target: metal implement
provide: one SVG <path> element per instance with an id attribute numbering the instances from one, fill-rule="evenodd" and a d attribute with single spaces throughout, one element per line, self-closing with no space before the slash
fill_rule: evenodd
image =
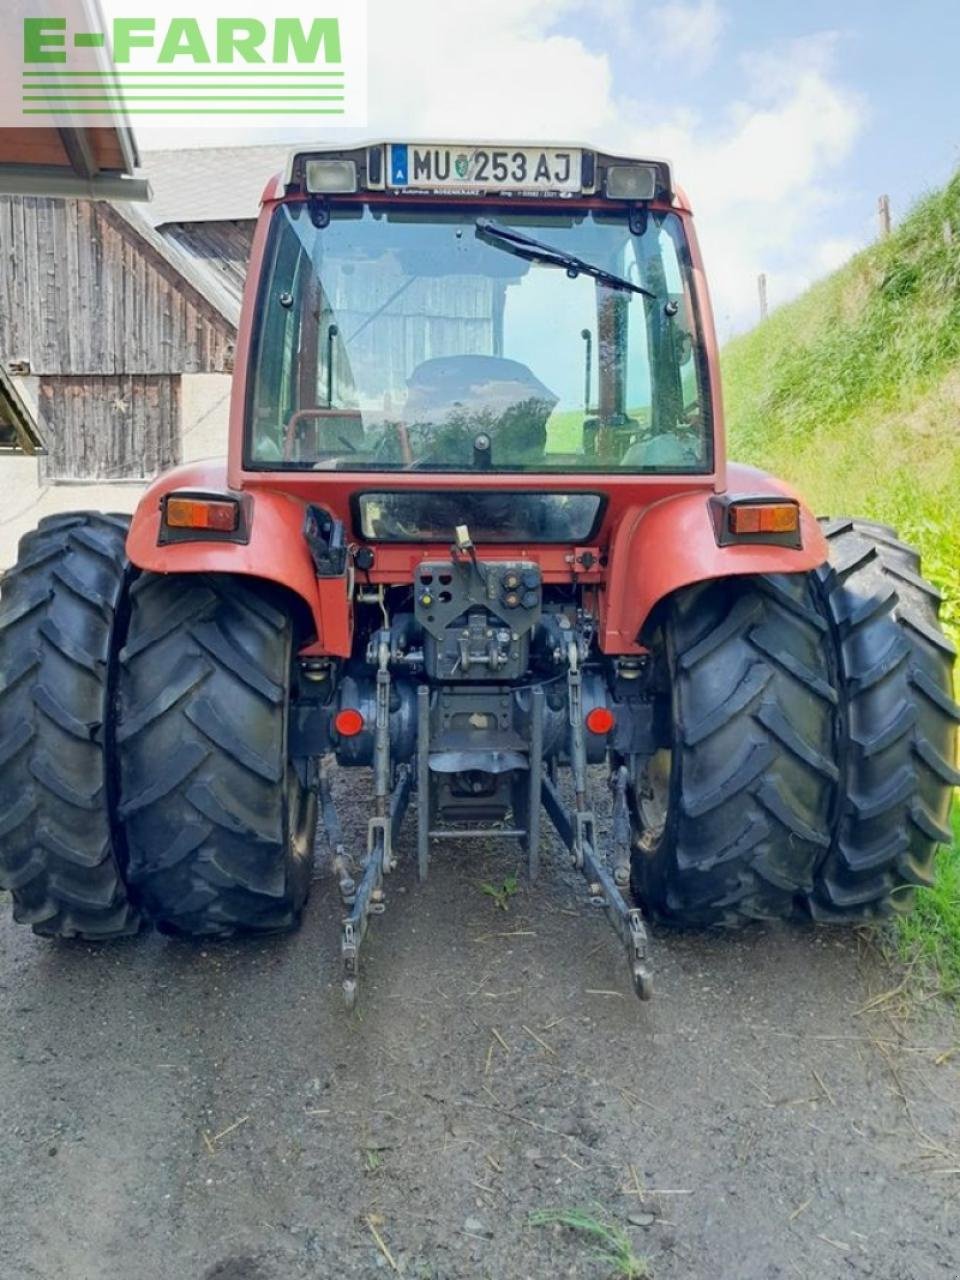
<path id="1" fill-rule="evenodd" d="M 359 951 L 366 932 L 370 914 L 381 913 L 385 907 L 382 889 L 385 874 L 392 866 L 392 844 L 406 812 L 412 789 L 412 775 L 408 766 L 400 765 L 397 771 L 397 781 L 390 796 L 388 817 L 373 817 L 368 826 L 368 848 L 363 870 L 347 915 L 342 924 L 341 950 L 344 1000 L 348 1010 L 356 1004 L 359 974 Z"/>
<path id="2" fill-rule="evenodd" d="M 651 999 L 653 992 L 653 980 L 648 958 L 648 940 L 642 914 L 638 908 L 629 907 L 605 862 L 597 851 L 592 819 L 578 824 L 577 819 L 584 816 L 568 811 L 554 782 L 545 776 L 542 791 L 544 808 L 572 855 L 574 864 L 591 887 L 591 899 L 604 908 L 608 919 L 626 949 L 635 992 L 643 1000 Z"/>
<path id="3" fill-rule="evenodd" d="M 508 686 L 419 685 L 416 695 L 416 757 L 395 765 L 390 755 L 391 643 L 388 629 L 377 636 L 376 716 L 373 753 L 375 813 L 369 822 L 366 852 L 358 882 L 335 815 L 326 770 L 320 774 L 321 806 L 347 915 L 342 932 L 343 990 L 348 1009 L 354 1007 L 358 994 L 359 954 L 370 915 L 384 911 L 383 882 L 394 865 L 394 841 L 416 785 L 418 877 L 423 881 L 429 869 L 430 842 L 439 839 L 505 838 L 520 841 L 526 851 L 529 880 L 535 882 L 539 869 L 541 804 L 590 888 L 591 901 L 602 908 L 626 950 L 634 990 L 642 1000 L 652 997 L 647 935 L 641 912 L 626 902 L 621 887 L 629 883 L 629 814 L 627 808 L 627 770 L 621 765 L 611 774 L 614 840 L 610 862 L 600 850 L 595 816 L 588 802 L 581 638 L 571 634 L 565 647 L 567 701 L 564 732 L 545 758 L 545 693 L 542 684 L 533 685 L 518 705 Z M 574 804 L 568 809 L 555 782 L 558 755 L 570 763 Z"/>
<path id="4" fill-rule="evenodd" d="M 410 767 L 403 763 L 397 767 L 395 785 L 390 789 L 392 770 L 390 747 L 390 637 L 388 629 L 379 633 L 377 645 L 378 658 L 374 752 L 375 813 L 368 823 L 367 849 L 363 870 L 352 901 L 344 901 L 351 909 L 342 926 L 341 950 L 344 1000 L 349 1009 L 356 1003 L 359 971 L 359 949 L 365 935 L 370 913 L 382 912 L 385 905 L 382 892 L 383 877 L 394 868 L 393 841 L 407 808 L 412 785 Z M 345 881 L 341 878 L 341 893 Z"/>

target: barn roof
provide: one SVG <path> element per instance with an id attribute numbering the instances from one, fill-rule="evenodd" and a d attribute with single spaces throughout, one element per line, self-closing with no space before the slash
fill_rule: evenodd
<path id="1" fill-rule="evenodd" d="M 217 271 L 206 266 L 190 253 L 185 252 L 155 229 L 144 215 L 142 207 L 122 204 L 115 204 L 114 208 L 139 238 L 144 241 L 197 292 L 234 328 L 238 327 L 240 314 L 240 295 L 225 287 Z"/>
<path id="2" fill-rule="evenodd" d="M 154 198 L 143 211 L 156 228 L 166 224 L 253 219 L 257 216 L 261 194 L 269 178 L 285 167 L 290 144 L 239 147 L 204 147 L 142 152 L 140 171 L 150 182 Z"/>

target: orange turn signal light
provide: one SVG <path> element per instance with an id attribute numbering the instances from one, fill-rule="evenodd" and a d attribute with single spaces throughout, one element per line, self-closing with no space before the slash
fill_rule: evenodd
<path id="1" fill-rule="evenodd" d="M 168 528 L 209 530 L 219 532 L 233 532 L 237 530 L 239 521 L 239 504 L 231 500 L 218 500 L 202 498 L 170 497 L 165 504 L 164 521 Z"/>
<path id="2" fill-rule="evenodd" d="M 732 504 L 729 509 L 729 528 L 731 533 L 737 535 L 762 534 L 783 534 L 796 533 L 799 528 L 799 506 L 794 502 L 772 502 L 769 503 Z"/>
<path id="3" fill-rule="evenodd" d="M 588 730 L 592 733 L 598 735 L 608 734 L 614 727 L 616 722 L 613 712 L 601 705 L 590 710 L 585 717 L 585 723 Z"/>
<path id="4" fill-rule="evenodd" d="M 334 719 L 334 728 L 341 737 L 351 737 L 356 736 L 363 730 L 365 723 L 363 715 L 356 708 L 343 708 L 336 715 Z"/>

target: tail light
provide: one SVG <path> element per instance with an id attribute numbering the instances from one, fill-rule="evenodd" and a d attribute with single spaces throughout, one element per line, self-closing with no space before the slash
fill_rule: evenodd
<path id="1" fill-rule="evenodd" d="M 339 710 L 334 718 L 334 728 L 341 737 L 354 737 L 361 733 L 365 724 L 364 718 L 359 710 L 350 707 Z"/>
<path id="2" fill-rule="evenodd" d="M 608 734 L 614 727 L 616 722 L 613 712 L 603 706 L 598 706 L 591 709 L 585 717 L 585 723 L 588 730 L 592 733 L 598 735 Z"/>
<path id="3" fill-rule="evenodd" d="M 720 494 L 711 496 L 710 505 L 717 545 L 723 547 L 754 543 L 798 549 L 802 548 L 802 527 L 800 506 L 796 500 L 782 495 L 752 494 Z"/>
<path id="4" fill-rule="evenodd" d="M 799 532 L 799 506 L 793 502 L 772 502 L 764 503 L 732 504 L 729 509 L 729 530 L 735 535 L 758 534 L 789 534 Z"/>
<path id="5" fill-rule="evenodd" d="M 235 532 L 239 523 L 239 505 L 235 500 L 229 500 L 170 496 L 165 503 L 164 522 L 170 529 L 195 529 L 222 532 Z"/>
<path id="6" fill-rule="evenodd" d="M 183 489 L 169 492 L 161 499 L 158 546 L 183 542 L 223 542 L 247 544 L 250 539 L 252 526 L 253 500 L 249 493 L 213 492 Z"/>

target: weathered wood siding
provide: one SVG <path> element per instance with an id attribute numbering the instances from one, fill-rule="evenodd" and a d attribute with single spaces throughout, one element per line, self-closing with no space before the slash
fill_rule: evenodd
<path id="1" fill-rule="evenodd" d="M 0 360 L 28 360 L 33 374 L 48 375 L 175 374 L 185 372 L 223 372 L 231 368 L 234 334 L 219 313 L 105 202 L 55 200 L 36 197 L 0 197 Z"/>
<path id="2" fill-rule="evenodd" d="M 241 301 L 256 223 L 252 220 L 170 223 L 159 228 L 160 234 L 208 270 L 214 271 L 223 287 L 238 305 Z"/>
<path id="3" fill-rule="evenodd" d="M 180 378 L 176 375 L 130 375 L 107 377 L 43 377 L 40 382 L 39 409 L 41 430 L 48 443 L 48 453 L 42 460 L 42 481 L 151 478 L 159 471 L 178 463 L 180 452 Z"/>

